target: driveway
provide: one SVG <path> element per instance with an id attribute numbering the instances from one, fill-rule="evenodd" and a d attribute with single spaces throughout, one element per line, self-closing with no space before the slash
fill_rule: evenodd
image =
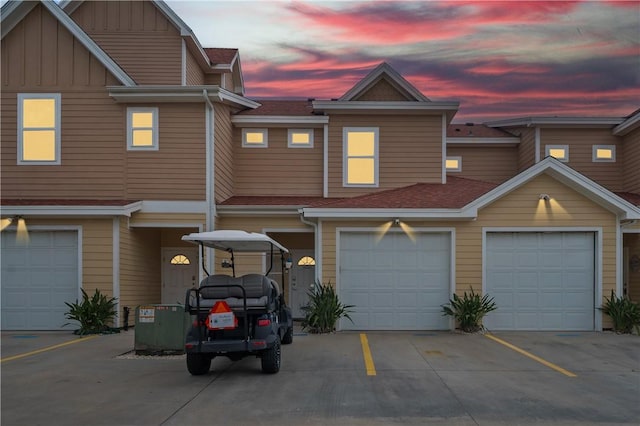
<path id="1" fill-rule="evenodd" d="M 194 377 L 188 374 L 183 356 L 159 357 L 137 357 L 125 354 L 133 348 L 134 331 L 79 340 L 68 333 L 2 333 L 2 425 L 175 425 L 198 424 L 223 425 L 323 425 L 452 424 L 456 425 L 571 424 L 636 424 L 640 416 L 640 337 L 606 333 L 496 333 L 490 336 L 442 332 L 400 332 L 370 333 L 344 332 L 328 335 L 296 334 L 293 345 L 284 346 L 281 372 L 275 375 L 260 374 L 260 362 L 252 357 L 233 363 L 224 358 L 214 359 L 209 375 Z"/>

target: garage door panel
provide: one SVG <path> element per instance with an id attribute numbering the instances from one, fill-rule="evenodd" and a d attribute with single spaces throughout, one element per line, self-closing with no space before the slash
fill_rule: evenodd
<path id="1" fill-rule="evenodd" d="M 537 233 L 515 232 L 513 233 L 487 233 L 486 262 L 486 291 L 496 302 L 498 310 L 488 314 L 484 322 L 488 329 L 555 330 L 594 330 L 595 255 L 594 248 L 594 234 L 589 232 L 571 232 Z M 508 265 L 509 256 L 504 253 L 504 248 L 511 241 L 512 264 Z M 513 270 L 512 275 L 507 274 L 506 269 Z"/>
<path id="2" fill-rule="evenodd" d="M 354 310 L 358 315 L 353 316 L 355 324 L 351 324 L 348 320 L 341 323 L 344 329 L 372 329 L 389 330 L 412 329 L 437 329 L 448 328 L 448 323 L 441 319 L 441 305 L 448 301 L 449 293 L 450 257 L 449 253 L 450 241 L 448 233 L 438 233 L 430 234 L 418 233 L 414 242 L 403 233 L 390 232 L 381 238 L 367 233 L 345 232 L 340 234 L 340 275 L 339 290 L 341 299 L 355 305 Z M 355 265 L 350 261 L 354 258 L 352 250 L 358 250 L 370 255 L 357 257 L 358 262 L 368 262 Z M 362 296 L 367 291 L 368 297 Z"/>

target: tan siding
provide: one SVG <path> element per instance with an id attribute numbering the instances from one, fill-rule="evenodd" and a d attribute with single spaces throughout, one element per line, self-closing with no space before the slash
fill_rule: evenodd
<path id="1" fill-rule="evenodd" d="M 288 128 L 268 128 L 268 148 L 243 148 L 241 143 L 242 135 L 242 130 L 237 127 L 234 131 L 234 156 L 233 160 L 234 180 L 234 195 L 268 195 L 291 196 L 322 196 L 323 172 L 323 129 L 314 128 L 314 148 L 288 148 Z"/>
<path id="2" fill-rule="evenodd" d="M 126 197 L 130 199 L 179 200 L 205 200 L 205 141 L 204 104 L 159 104 L 159 151 L 127 151 L 127 190 Z"/>
<path id="3" fill-rule="evenodd" d="M 415 221 L 409 222 L 412 227 L 451 227 L 456 229 L 456 292 L 460 295 L 471 286 L 477 291 L 482 290 L 482 227 L 578 227 L 603 228 L 603 271 L 603 295 L 608 295 L 616 284 L 616 229 L 617 223 L 615 215 L 594 204 L 589 200 L 546 175 L 542 175 L 502 198 L 480 211 L 477 220 L 466 222 L 453 222 Z M 323 253 L 322 264 L 323 282 L 336 282 L 336 227 L 380 227 L 384 221 L 359 221 L 322 221 L 322 247 Z M 541 192 L 550 193 L 555 204 L 550 213 L 542 212 L 536 213 L 538 197 Z"/>
<path id="4" fill-rule="evenodd" d="M 462 157 L 462 172 L 449 172 L 447 175 L 497 183 L 501 183 L 516 175 L 518 172 L 517 168 L 518 162 L 518 147 L 461 147 L 454 145 L 447 146 L 447 156 L 458 156 Z"/>
<path id="5" fill-rule="evenodd" d="M 620 139 L 612 134 L 610 129 L 541 129 L 541 158 L 545 158 L 545 145 L 569 145 L 569 160 L 568 165 L 611 191 L 621 191 L 623 187 L 623 169 L 620 154 L 622 150 Z M 617 162 L 592 162 L 592 149 L 593 145 L 616 145 Z"/>
<path id="6" fill-rule="evenodd" d="M 85 2 L 73 12 L 72 17 L 102 48 L 139 84 L 181 84 L 182 54 L 182 40 L 178 31 L 150 1 L 127 1 L 105 1 Z"/>
<path id="7" fill-rule="evenodd" d="M 528 128 L 526 129 L 519 129 L 511 132 L 520 135 L 521 142 L 520 142 L 518 150 L 518 173 L 532 166 L 535 162 L 535 129 Z"/>
<path id="8" fill-rule="evenodd" d="M 154 213 L 134 212 L 129 220 L 129 226 L 133 227 L 154 225 L 160 227 L 165 226 L 170 227 L 178 225 L 189 226 L 196 226 L 200 224 L 204 225 L 205 219 L 205 214 L 191 213 Z M 195 229 L 189 232 L 196 232 L 198 229 Z"/>
<path id="9" fill-rule="evenodd" d="M 186 55 L 186 85 L 204 85 L 204 74 L 200 68 L 196 60 L 191 52 L 187 50 Z"/>
<path id="10" fill-rule="evenodd" d="M 622 161 L 624 165 L 624 184 L 623 191 L 640 193 L 640 129 L 637 129 L 625 136 L 622 149 L 622 157 L 619 157 L 619 161 Z"/>
<path id="11" fill-rule="evenodd" d="M 221 84 L 221 75 L 219 74 L 206 74 L 204 77 L 204 84 L 209 85 L 216 85 L 220 86 Z"/>
<path id="12" fill-rule="evenodd" d="M 329 132 L 329 146 L 328 167 L 329 197 L 355 196 L 378 190 L 396 188 L 411 185 L 417 182 L 438 183 L 442 182 L 442 116 L 399 115 L 395 116 L 376 115 L 372 116 L 354 115 L 334 115 L 330 117 Z M 343 127 L 379 127 L 379 188 L 363 188 L 343 187 Z"/>
<path id="13" fill-rule="evenodd" d="M 217 104 L 215 107 L 215 164 L 214 168 L 215 176 L 215 199 L 217 203 L 225 200 L 233 195 L 234 188 L 233 183 L 234 164 L 233 151 L 233 130 L 231 120 L 230 112 L 227 106 Z"/>
<path id="14" fill-rule="evenodd" d="M 353 100 L 358 101 L 410 101 L 414 100 L 406 97 L 393 87 L 387 80 L 383 78 L 366 91 Z"/>

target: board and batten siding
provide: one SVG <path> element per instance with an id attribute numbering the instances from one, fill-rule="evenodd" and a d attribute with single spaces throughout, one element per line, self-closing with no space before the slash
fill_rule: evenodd
<path id="1" fill-rule="evenodd" d="M 624 180 L 623 191 L 638 193 L 640 193 L 640 129 L 636 129 L 625 136 L 624 139 L 622 153 L 623 157 L 621 159 L 624 165 Z"/>
<path id="2" fill-rule="evenodd" d="M 329 143 L 328 162 L 328 185 L 329 197 L 348 197 L 366 194 L 373 191 L 397 188 L 412 185 L 417 182 L 430 183 L 442 183 L 442 117 L 427 115 L 359 115 L 335 114 L 330 117 L 328 136 Z M 377 127 L 379 131 L 379 184 L 377 188 L 343 187 L 343 131 L 344 127 Z"/>
<path id="3" fill-rule="evenodd" d="M 215 198 L 216 202 L 221 202 L 233 196 L 234 186 L 233 177 L 234 171 L 233 141 L 233 129 L 231 121 L 231 117 L 230 108 L 221 104 L 215 104 L 214 146 L 215 152 L 215 163 L 214 167 L 215 179 Z"/>
<path id="4" fill-rule="evenodd" d="M 603 295 L 608 295 L 616 285 L 616 216 L 547 175 L 541 175 L 486 207 L 480 210 L 477 221 L 407 221 L 412 228 L 455 228 L 455 248 L 456 258 L 455 265 L 456 293 L 461 296 L 472 287 L 477 291 L 482 291 L 482 235 L 484 227 L 499 228 L 509 227 L 516 228 L 560 228 L 564 231 L 570 228 L 602 228 L 603 264 L 602 272 L 603 284 Z M 386 221 L 382 219 L 377 221 L 366 220 L 348 221 L 322 221 L 322 281 L 336 283 L 336 227 L 359 227 L 378 228 Z M 557 204 L 549 211 L 536 211 L 540 193 L 548 193 Z"/>
<path id="5" fill-rule="evenodd" d="M 139 84 L 152 84 L 181 85 L 182 67 L 182 39 L 179 32 L 151 1 L 88 1 L 82 3 L 71 15 L 72 19 Z"/>
<path id="6" fill-rule="evenodd" d="M 611 133 L 611 129 L 595 129 L 591 128 L 581 129 L 570 129 L 542 128 L 541 133 L 541 158 L 545 157 L 545 145 L 569 145 L 569 166 L 612 191 L 621 191 L 623 187 L 623 165 L 624 161 L 621 157 L 621 139 Z M 592 150 L 594 145 L 616 145 L 616 162 L 592 162 Z"/>
<path id="7" fill-rule="evenodd" d="M 409 99 L 401 93 L 386 80 L 383 78 L 368 90 L 363 93 L 354 99 L 354 101 L 412 101 L 415 99 Z"/>
<path id="8" fill-rule="evenodd" d="M 535 129 L 531 128 L 519 128 L 517 129 L 509 129 L 510 132 L 520 137 L 520 142 L 518 145 L 518 173 L 532 166 L 535 162 Z"/>
<path id="9" fill-rule="evenodd" d="M 126 199 L 175 200 L 206 200 L 205 155 L 206 136 L 203 103 L 188 103 L 168 104 L 147 105 L 159 107 L 159 149 L 155 151 L 128 151 L 126 158 Z M 125 121 L 120 124 L 124 134 Z"/>
<path id="10" fill-rule="evenodd" d="M 323 130 L 318 128 L 314 128 L 314 141 L 313 148 L 288 148 L 288 128 L 268 128 L 268 148 L 242 148 L 242 128 L 234 128 L 233 172 L 234 180 L 233 185 L 234 195 L 251 196 L 277 195 L 282 196 L 323 196 Z"/>
<path id="11" fill-rule="evenodd" d="M 460 177 L 496 183 L 501 183 L 509 179 L 518 173 L 517 167 L 518 161 L 518 147 L 512 147 L 470 146 L 447 145 L 447 157 L 454 156 L 460 156 L 462 159 L 462 168 L 461 172 L 447 172 L 451 176 Z"/>

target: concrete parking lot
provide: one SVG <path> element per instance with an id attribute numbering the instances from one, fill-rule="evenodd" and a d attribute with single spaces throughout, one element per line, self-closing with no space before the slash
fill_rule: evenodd
<path id="1" fill-rule="evenodd" d="M 2 333 L 2 367 L 1 425 L 177 425 L 198 424 L 221 425 L 371 425 L 404 424 L 503 425 L 637 424 L 640 417 L 640 337 L 607 333 L 502 333 L 469 335 L 450 332 L 341 332 L 329 335 L 307 335 L 297 332 L 293 344 L 283 347 L 282 369 L 277 375 L 261 375 L 259 359 L 249 358 L 233 363 L 224 358 L 215 359 L 209 375 L 194 377 L 187 374 L 184 356 L 158 357 L 122 356 L 133 349 L 134 331 L 81 339 L 69 333 Z"/>

